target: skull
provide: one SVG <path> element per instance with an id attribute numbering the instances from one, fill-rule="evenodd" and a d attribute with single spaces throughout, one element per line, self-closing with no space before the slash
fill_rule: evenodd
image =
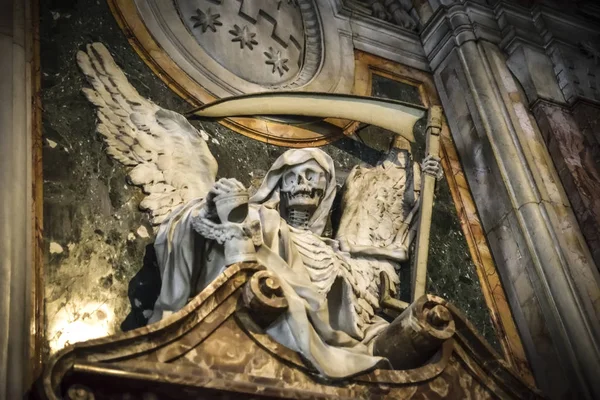
<path id="1" fill-rule="evenodd" d="M 282 178 L 280 191 L 287 207 L 294 209 L 312 209 L 312 211 L 317 208 L 324 194 L 327 185 L 326 174 L 322 167 L 313 159 L 302 164 L 297 165 L 290 168 L 285 171 Z"/>

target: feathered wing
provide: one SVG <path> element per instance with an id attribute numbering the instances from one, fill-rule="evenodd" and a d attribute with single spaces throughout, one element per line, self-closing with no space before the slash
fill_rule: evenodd
<path id="1" fill-rule="evenodd" d="M 129 175 L 130 182 L 142 187 L 146 196 L 140 204 L 140 208 L 150 212 L 152 225 L 158 225 L 167 218 L 174 208 L 191 200 L 206 195 L 215 181 L 217 164 L 206 143 L 207 136 L 205 132 L 196 130 L 182 115 L 162 108 L 141 96 L 129 82 L 104 45 L 99 42 L 87 46 L 86 52 L 78 51 L 77 62 L 92 87 L 82 89 L 88 100 L 96 106 L 98 119 L 97 132 L 102 135 L 107 146 L 106 150 L 109 155 L 131 169 Z"/>
<path id="2" fill-rule="evenodd" d="M 342 215 L 335 237 L 340 243 L 343 250 L 351 252 L 352 261 L 345 264 L 349 269 L 346 274 L 353 277 L 349 282 L 356 287 L 354 291 L 359 298 L 358 304 L 362 304 L 362 317 L 373 316 L 373 310 L 379 308 L 380 288 L 380 272 L 386 272 L 391 281 L 394 290 L 399 283 L 398 269 L 401 261 L 408 259 L 408 250 L 412 241 L 416 234 L 416 226 L 420 180 L 420 169 L 418 163 L 412 163 L 408 152 L 397 149 L 389 153 L 385 160 L 375 167 L 355 167 L 346 180 L 341 201 Z M 393 255 L 386 258 L 386 254 Z"/>

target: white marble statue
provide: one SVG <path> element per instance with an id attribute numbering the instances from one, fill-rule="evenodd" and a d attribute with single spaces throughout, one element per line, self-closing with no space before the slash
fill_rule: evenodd
<path id="1" fill-rule="evenodd" d="M 155 247 L 162 278 L 162 288 L 149 323 L 158 321 L 165 315 L 180 309 L 230 265 L 242 261 L 257 261 L 279 278 L 290 309 L 265 329 L 274 340 L 298 352 L 324 376 L 332 378 L 348 377 L 387 364 L 387 359 L 373 355 L 372 340 L 389 324 L 375 313 L 379 307 L 379 275 L 383 271 L 397 284 L 399 263 L 407 260 L 418 208 L 420 166 L 412 161 L 409 152 L 395 147 L 376 168 L 355 167 L 347 179 L 341 203 L 343 213 L 334 239 L 322 237 L 336 193 L 334 162 L 325 152 L 315 148 L 288 150 L 275 161 L 257 192 L 250 198 L 246 188 L 235 179 L 221 179 L 215 182 L 217 165 L 205 142 L 205 133 L 197 131 L 182 115 L 161 108 L 138 94 L 103 45 L 95 43 L 78 54 L 78 63 L 93 87 L 84 91 L 89 100 L 98 107 L 98 132 L 105 138 L 108 153 L 131 169 L 129 176 L 132 183 L 142 186 L 147 195 L 140 207 L 150 212 L 153 224 L 158 227 Z M 425 172 L 439 175 L 439 160 L 427 158 L 424 163 Z"/>

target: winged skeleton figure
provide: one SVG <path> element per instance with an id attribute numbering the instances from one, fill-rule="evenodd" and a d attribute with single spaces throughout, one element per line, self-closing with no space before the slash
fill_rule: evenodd
<path id="1" fill-rule="evenodd" d="M 373 340 L 389 323 L 376 315 L 379 306 L 379 275 L 383 271 L 397 284 L 399 263 L 407 259 L 410 242 L 414 236 L 414 222 L 418 207 L 420 167 L 410 159 L 410 153 L 395 146 L 381 163 L 374 168 L 356 167 L 348 177 L 342 199 L 343 213 L 334 239 L 322 237 L 336 193 L 335 172 L 332 159 L 320 149 L 291 149 L 277 159 L 254 195 L 250 199 L 245 186 L 233 179 L 216 179 L 217 164 L 206 144 L 207 133 L 195 129 L 182 115 L 162 108 L 139 95 L 102 44 L 95 43 L 87 46 L 87 51 L 78 53 L 77 60 L 92 87 L 83 89 L 86 96 L 97 107 L 98 123 L 97 130 L 105 139 L 108 154 L 130 168 L 129 179 L 147 194 L 140 206 L 149 213 L 157 232 L 155 247 L 162 276 L 161 293 L 155 305 L 151 323 L 181 308 L 231 264 L 242 261 L 258 261 L 280 278 L 284 295 L 288 301 L 289 310 L 265 330 L 274 340 L 302 354 L 307 361 L 323 375 L 332 378 L 347 377 L 388 363 L 385 357 L 373 354 Z M 426 159 L 425 169 L 439 173 L 439 165 L 436 160 Z"/>

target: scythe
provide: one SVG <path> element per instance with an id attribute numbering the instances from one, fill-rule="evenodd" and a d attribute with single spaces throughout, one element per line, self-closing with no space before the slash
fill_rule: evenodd
<path id="1" fill-rule="evenodd" d="M 414 142 L 413 128 L 416 121 L 425 115 L 427 109 L 408 103 L 387 99 L 351 95 L 307 92 L 283 92 L 274 92 L 250 94 L 221 99 L 188 112 L 186 116 L 191 119 L 251 116 L 294 116 L 347 119 L 381 127 Z M 426 275 L 435 177 L 424 174 L 422 182 L 421 200 L 415 259 L 412 276 L 412 299 L 415 300 L 425 294 Z M 426 153 L 437 157 L 439 150 L 439 134 L 441 130 L 441 107 L 435 106 L 429 110 Z"/>

